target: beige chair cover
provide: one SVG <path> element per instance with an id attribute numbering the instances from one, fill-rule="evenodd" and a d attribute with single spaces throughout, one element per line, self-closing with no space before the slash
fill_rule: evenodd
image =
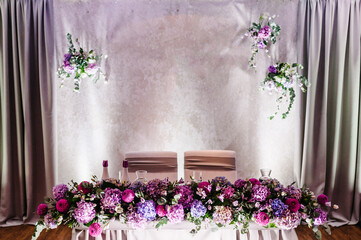
<path id="1" fill-rule="evenodd" d="M 130 181 L 134 181 L 137 177 L 135 173 L 138 170 L 145 170 L 148 172 L 146 178 L 149 180 L 157 178 L 162 179 L 168 177 L 171 182 L 177 180 L 177 153 L 168 151 L 153 151 L 151 152 L 129 152 L 125 154 L 125 158 L 128 162 L 129 173 Z"/>
<path id="2" fill-rule="evenodd" d="M 225 176 L 232 184 L 236 179 L 235 156 L 235 151 L 223 150 L 204 150 L 202 151 L 188 151 L 184 153 L 184 163 L 185 175 L 184 173 L 185 180 L 189 180 L 189 177 L 194 175 L 197 171 L 202 173 L 202 180 L 206 181 L 218 176 Z"/>

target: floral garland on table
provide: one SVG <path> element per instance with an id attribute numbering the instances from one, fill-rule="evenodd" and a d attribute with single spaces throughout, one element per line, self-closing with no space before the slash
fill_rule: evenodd
<path id="1" fill-rule="evenodd" d="M 142 228 L 149 222 L 155 221 L 157 229 L 166 223 L 178 223 L 185 220 L 192 222 L 196 226 L 190 233 L 196 233 L 202 226 L 214 224 L 221 228 L 227 225 L 233 225 L 243 233 L 248 231 L 249 223 L 253 221 L 266 228 L 292 229 L 305 222 L 314 229 L 317 238 L 320 239 L 321 234 L 317 227 L 322 226 L 328 231 L 330 230 L 327 224 L 327 213 L 323 208 L 332 206 L 326 196 L 322 194 L 317 197 L 306 186 L 300 189 L 291 185 L 284 187 L 276 179 L 260 180 L 253 178 L 244 180 L 239 178 L 233 185 L 225 177 L 216 177 L 211 181 L 198 183 L 194 181 L 185 183 L 183 181 L 169 182 L 167 178 L 163 180 L 155 179 L 145 183 L 138 182 L 133 184 L 122 183 L 114 178 L 99 182 L 94 176 L 91 183 L 84 181 L 79 184 L 72 181 L 70 188 L 64 184 L 57 185 L 53 189 L 53 197 L 45 199 L 45 203 L 40 204 L 37 211 L 40 218 L 36 225 L 33 240 L 37 237 L 44 228 L 53 229 L 60 225 L 67 225 L 72 228 L 82 224 L 88 227 L 90 235 L 95 237 L 101 234 L 103 228 L 116 219 L 123 223 L 127 223 L 136 228 Z M 333 206 L 337 210 L 337 204 Z"/>
<path id="2" fill-rule="evenodd" d="M 88 78 L 93 78 L 94 82 L 98 81 L 101 74 L 105 79 L 106 75 L 101 71 L 100 66 L 101 55 L 97 55 L 93 50 L 86 52 L 81 46 L 77 38 L 76 41 L 79 47 L 79 50 L 75 48 L 73 43 L 71 34 L 67 33 L 67 37 L 69 45 L 68 53 L 65 54 L 64 57 L 63 65 L 60 66 L 57 71 L 58 76 L 61 80 L 61 87 L 63 86 L 66 79 L 73 79 L 74 83 L 74 92 L 79 92 L 80 88 L 81 79 Z"/>
<path id="3" fill-rule="evenodd" d="M 246 33 L 245 32 L 245 37 L 248 37 L 252 42 L 252 48 L 251 46 L 252 53 L 251 57 L 249 61 L 249 67 L 255 69 L 256 69 L 256 65 L 255 58 L 257 53 L 261 50 L 265 50 L 267 54 L 269 50 L 269 46 L 271 43 L 275 44 L 279 35 L 280 30 L 281 30 L 280 26 L 273 21 L 276 17 L 274 14 L 272 17 L 268 17 L 262 14 L 259 18 L 258 23 L 254 22 L 252 24 L 248 29 Z"/>
<path id="4" fill-rule="evenodd" d="M 282 113 L 282 118 L 285 119 L 290 112 L 296 96 L 294 87 L 299 86 L 302 92 L 306 92 L 310 84 L 306 77 L 302 75 L 297 72 L 297 68 L 302 69 L 304 68 L 301 64 L 293 63 L 294 64 L 286 63 L 277 63 L 268 67 L 268 71 L 266 77 L 262 83 L 262 90 L 267 90 L 271 93 L 275 92 L 280 95 L 276 101 L 277 103 L 277 111 L 272 115 L 270 117 L 271 121 L 275 117 L 280 109 L 280 105 L 284 99 L 289 103 L 286 112 Z"/>

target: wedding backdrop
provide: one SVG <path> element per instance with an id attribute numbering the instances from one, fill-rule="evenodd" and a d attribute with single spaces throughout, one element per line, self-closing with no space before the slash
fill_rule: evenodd
<path id="1" fill-rule="evenodd" d="M 299 187 L 306 183 L 317 195 L 325 192 L 333 202 L 338 203 L 340 209 L 330 215 L 334 225 L 353 224 L 359 222 L 361 185 L 360 160 L 360 111 L 361 1 L 357 0 L 272 0 L 233 0 L 166 1 L 154 0 L 5 0 L 0 3 L 0 102 L 1 106 L 0 119 L 0 180 L 1 184 L 0 221 L 2 225 L 34 222 L 38 218 L 33 214 L 45 195 L 50 195 L 55 184 L 88 179 L 94 174 L 101 176 L 101 161 L 107 158 L 111 177 L 117 177 L 126 151 L 173 151 L 178 153 L 178 176 L 183 176 L 183 152 L 189 150 L 212 149 L 235 150 L 237 176 L 243 178 L 258 177 L 260 168 L 272 168 L 272 175 L 286 185 L 295 182 Z M 312 83 L 306 94 L 298 90 L 295 104 L 286 120 L 277 115 L 272 121 L 268 117 L 274 112 L 276 96 L 260 91 L 260 84 L 265 77 L 268 66 L 277 62 L 298 62 L 305 67 L 303 73 Z M 86 48 L 103 54 L 102 66 L 107 76 L 107 83 L 82 80 L 79 93 L 73 93 L 74 83 L 66 80 L 62 89 L 56 73 L 57 67 L 61 65 L 68 47 L 66 33 L 70 33 Z M 251 23 L 257 20 L 262 12 L 277 16 L 276 21 L 282 28 L 276 44 L 271 46 L 269 54 L 258 52 L 256 72 L 248 67 L 251 43 L 244 35 Z"/>

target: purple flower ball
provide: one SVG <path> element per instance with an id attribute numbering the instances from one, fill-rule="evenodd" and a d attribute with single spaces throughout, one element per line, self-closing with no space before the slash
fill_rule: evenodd
<path id="1" fill-rule="evenodd" d="M 65 195 L 67 191 L 69 191 L 68 187 L 66 187 L 68 186 L 64 184 L 60 184 L 53 187 L 53 195 L 55 199 L 55 200 L 59 201 L 60 199 L 64 198 Z"/>
<path id="2" fill-rule="evenodd" d="M 322 194 L 320 194 L 317 198 L 317 202 L 322 205 L 323 205 L 327 204 L 325 203 L 328 202 L 328 197 L 326 195 Z"/>
<path id="3" fill-rule="evenodd" d="M 65 199 L 61 199 L 56 203 L 56 207 L 57 211 L 58 211 L 62 213 L 66 212 L 69 208 L 70 207 L 68 201 Z"/>
<path id="4" fill-rule="evenodd" d="M 288 209 L 292 212 L 297 212 L 300 208 L 300 204 L 297 199 L 292 198 L 288 198 L 285 203 L 287 206 L 288 204 Z"/>

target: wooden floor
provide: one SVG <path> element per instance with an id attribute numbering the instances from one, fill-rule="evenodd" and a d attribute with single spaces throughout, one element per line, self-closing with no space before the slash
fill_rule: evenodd
<path id="1" fill-rule="evenodd" d="M 332 234 L 331 236 L 326 233 L 322 230 L 322 240 L 361 240 L 361 228 L 356 225 L 353 226 L 344 226 L 336 228 L 332 228 Z M 0 227 L 0 240 L 30 240 L 34 230 L 34 226 L 26 225 L 21 226 L 9 227 Z M 51 230 L 47 232 L 44 230 L 41 234 L 38 239 L 41 240 L 51 239 L 52 240 L 71 240 L 71 230 L 67 227 L 58 227 L 57 229 Z M 299 226 L 296 230 L 299 240 L 309 240 L 316 239 L 311 229 L 306 226 Z"/>

